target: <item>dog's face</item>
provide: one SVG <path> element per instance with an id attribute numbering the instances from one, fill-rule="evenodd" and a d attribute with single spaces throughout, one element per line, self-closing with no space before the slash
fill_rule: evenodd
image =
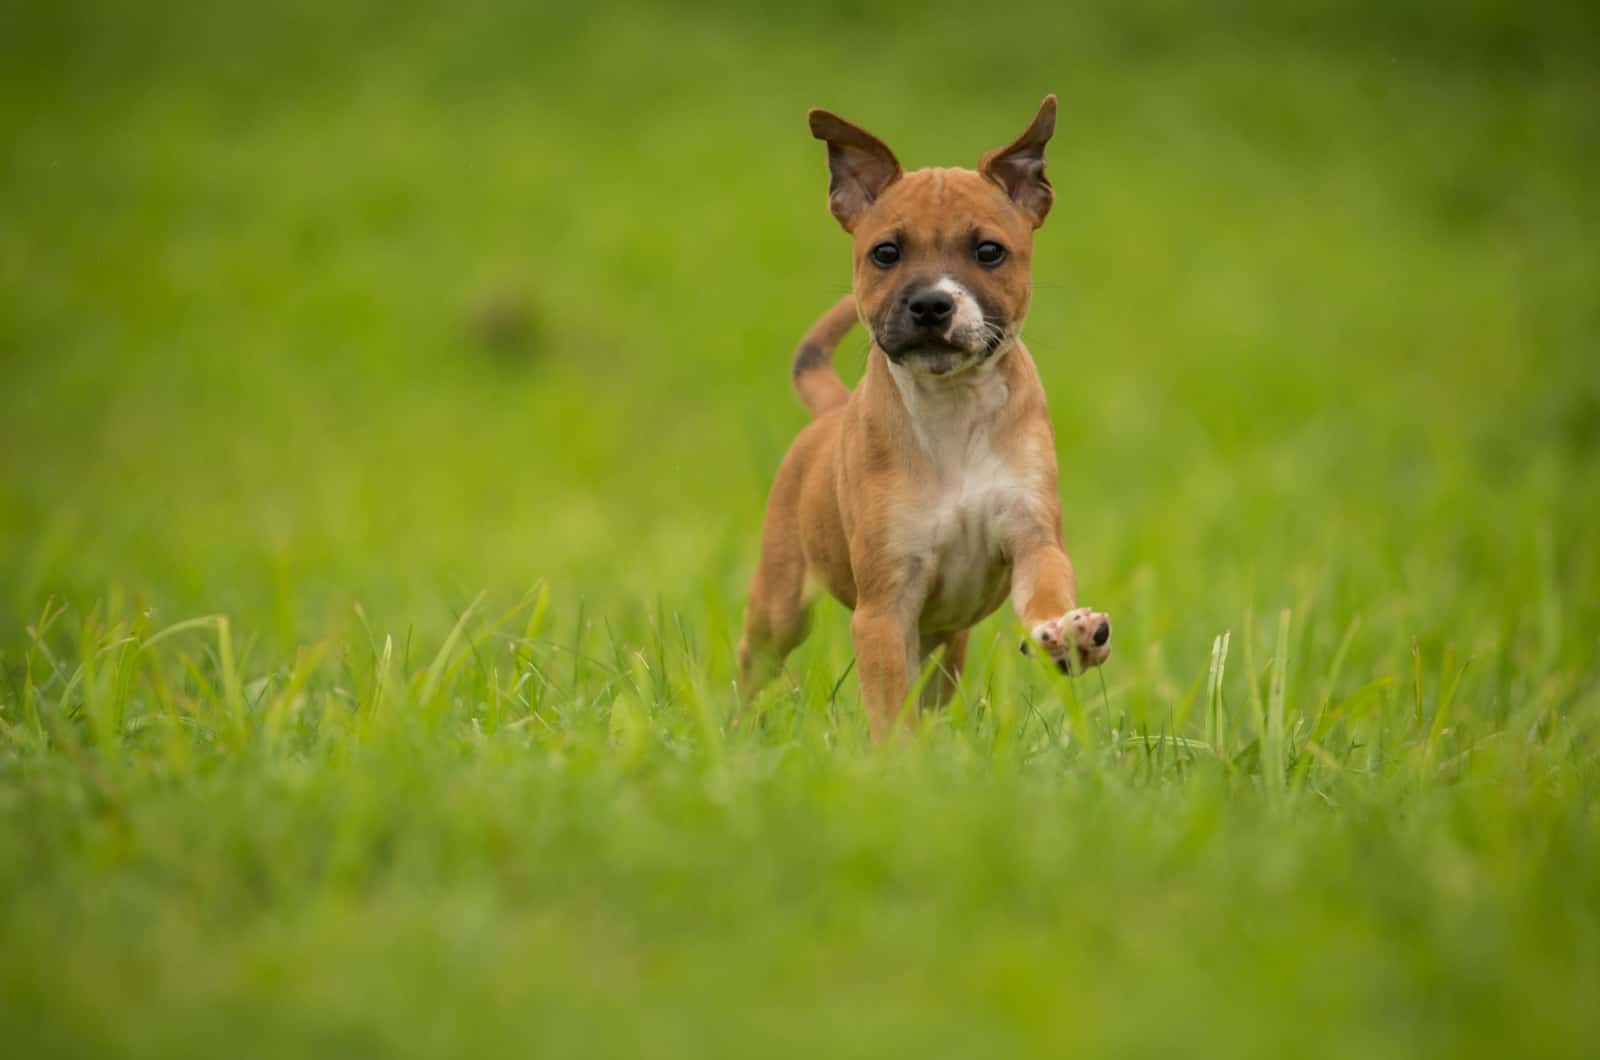
<path id="1" fill-rule="evenodd" d="M 854 288 L 860 312 L 875 342 L 893 362 L 920 372 L 943 376 L 977 365 L 1004 351 L 1017 338 L 1030 301 L 1032 232 L 1043 223 L 1053 198 L 1044 173 L 1044 147 L 1054 129 L 1055 97 L 1047 97 L 1029 127 L 1012 145 L 987 153 L 976 170 L 933 168 L 904 173 L 889 148 L 870 134 L 824 110 L 809 113 L 813 135 L 827 142 L 830 168 L 830 208 L 854 240 Z"/>

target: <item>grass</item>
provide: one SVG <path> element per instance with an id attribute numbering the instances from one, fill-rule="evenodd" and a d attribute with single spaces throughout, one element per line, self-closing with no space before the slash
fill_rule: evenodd
<path id="1" fill-rule="evenodd" d="M 537 6 L 110 4 L 23 7 L 0 14 L 0 909 L 0 1031 L 17 1055 L 837 1054 L 1587 1055 L 1600 1030 L 1600 376 L 1600 209 L 1590 15 L 1524 5 L 1232 4 L 1201 14 L 1159 3 L 1008 12 L 1022 36 L 978 33 L 957 7 L 559 10 Z M 1056 417 L 1067 534 L 1086 600 L 1114 615 L 1118 651 L 1100 679 L 1063 680 L 1019 655 L 1008 614 L 979 626 L 961 696 L 902 749 L 868 749 L 842 609 L 822 606 L 812 637 L 746 723 L 732 726 L 731 655 L 766 484 L 804 414 L 787 389 L 788 351 L 848 279 L 804 108 L 829 105 L 884 136 L 910 165 L 966 161 L 1015 135 L 1047 90 L 1064 101 L 1028 332 Z"/>

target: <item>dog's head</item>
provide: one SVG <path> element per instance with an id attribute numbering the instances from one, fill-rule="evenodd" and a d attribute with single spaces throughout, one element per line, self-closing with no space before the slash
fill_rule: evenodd
<path id="1" fill-rule="evenodd" d="M 813 135 L 827 143 L 830 174 L 829 208 L 854 241 L 854 288 L 861 314 L 875 342 L 894 363 L 939 376 L 971 367 L 1005 350 L 1017 337 L 1030 301 L 1032 232 L 1042 224 L 1054 199 L 1045 171 L 1044 149 L 1054 129 L 1056 99 L 1047 95 L 1027 130 L 1012 144 L 986 153 L 975 170 L 936 167 L 905 173 L 890 149 L 873 135 L 825 110 L 811 110 L 808 117 Z"/>

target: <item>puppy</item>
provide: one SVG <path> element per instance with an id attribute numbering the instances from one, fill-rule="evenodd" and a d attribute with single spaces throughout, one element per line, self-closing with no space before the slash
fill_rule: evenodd
<path id="1" fill-rule="evenodd" d="M 889 148 L 874 136 L 824 109 L 809 112 L 810 131 L 827 145 L 830 210 L 853 240 L 853 292 L 827 311 L 805 336 L 793 361 L 793 385 L 815 418 L 798 435 L 778 469 L 766 509 L 758 568 L 751 584 L 739 657 L 739 686 L 745 701 L 771 679 L 808 630 L 810 602 L 824 589 L 849 608 L 861 690 L 875 744 L 911 720 L 909 691 L 927 657 L 942 647 L 942 663 L 923 690 L 923 703 L 940 706 L 951 696 L 964 661 L 969 629 L 1009 599 L 1032 639 L 1067 673 L 1102 664 L 1110 653 L 1110 624 L 1104 614 L 1077 605 L 1074 570 L 1063 545 L 1054 439 L 1039 375 L 1019 335 L 1030 303 L 1032 239 L 1053 204 L 1043 154 L 1054 127 L 1056 99 L 1049 95 L 1018 140 L 984 155 L 976 170 L 934 167 L 905 173 Z M 851 392 L 832 367 L 832 351 L 859 319 L 872 339 L 864 377 Z"/>

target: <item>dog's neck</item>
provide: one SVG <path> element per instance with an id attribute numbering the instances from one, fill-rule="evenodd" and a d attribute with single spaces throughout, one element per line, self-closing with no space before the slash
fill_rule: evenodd
<path id="1" fill-rule="evenodd" d="M 881 359 L 920 446 L 936 466 L 961 462 L 974 443 L 986 439 L 990 429 L 1011 397 L 1010 364 L 1015 355 L 1015 342 L 966 369 L 944 375 L 936 375 L 894 362 L 876 346 L 872 355 Z"/>

